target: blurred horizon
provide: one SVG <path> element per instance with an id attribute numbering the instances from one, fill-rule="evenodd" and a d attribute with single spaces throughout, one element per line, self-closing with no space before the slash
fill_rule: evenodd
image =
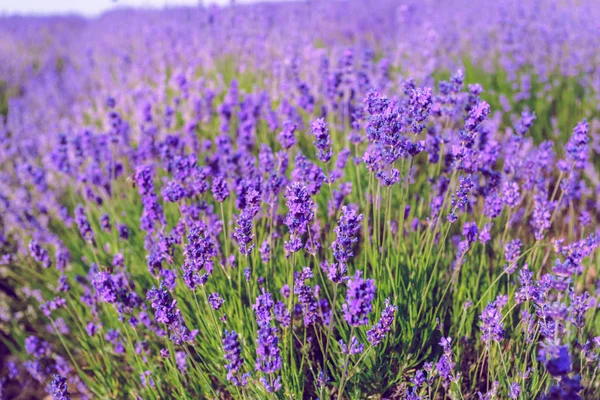
<path id="1" fill-rule="evenodd" d="M 0 17 L 17 15 L 22 16 L 42 16 L 65 15 L 78 15 L 86 17 L 95 17 L 101 15 L 106 12 L 126 8 L 150 8 L 158 9 L 172 7 L 207 5 L 228 5 L 233 3 L 240 4 L 267 2 L 289 1 L 291 0 L 237 0 L 233 1 L 229 0 L 88 0 L 84 1 L 78 0 L 4 0 L 0 6 Z"/>

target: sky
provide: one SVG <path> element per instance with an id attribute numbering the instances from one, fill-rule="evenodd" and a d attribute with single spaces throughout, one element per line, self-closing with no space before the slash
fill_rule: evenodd
<path id="1" fill-rule="evenodd" d="M 100 15 L 103 12 L 119 6 L 140 7 L 158 7 L 178 5 L 199 5 L 202 1 L 206 4 L 228 4 L 230 0 L 0 0 L 0 14 L 56 14 L 75 13 L 90 16 Z M 238 0 L 238 2 L 248 2 L 253 0 Z"/>

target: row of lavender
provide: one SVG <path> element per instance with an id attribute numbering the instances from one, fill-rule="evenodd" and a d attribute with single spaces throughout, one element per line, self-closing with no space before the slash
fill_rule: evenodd
<path id="1" fill-rule="evenodd" d="M 0 393 L 9 398 L 38 386 L 56 398 L 365 398 L 374 394 L 387 398 L 593 398 L 599 394 L 600 321 L 597 315 L 598 178 L 595 157 L 600 150 L 596 97 L 600 81 L 597 9 L 593 2 L 482 2 L 481 9 L 454 2 L 298 3 L 152 11 L 118 11 L 90 21 L 72 17 L 41 19 L 11 17 L 1 20 L 3 62 L 0 71 L 8 101 L 0 131 L 0 300 L 0 334 L 11 354 L 1 371 Z"/>

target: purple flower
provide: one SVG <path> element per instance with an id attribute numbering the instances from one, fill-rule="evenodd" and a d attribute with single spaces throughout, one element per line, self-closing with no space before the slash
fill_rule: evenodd
<path id="1" fill-rule="evenodd" d="M 271 256 L 271 247 L 268 240 L 265 240 L 260 247 L 259 251 L 261 257 L 261 261 L 266 264 L 270 262 Z"/>
<path id="2" fill-rule="evenodd" d="M 50 372 L 43 360 L 35 360 L 31 361 L 27 361 L 23 364 L 26 370 L 38 383 L 43 384 L 47 379 L 48 375 Z"/>
<path id="3" fill-rule="evenodd" d="M 314 204 L 307 190 L 306 186 L 297 182 L 295 182 L 286 188 L 286 202 L 289 212 L 286 217 L 285 222 L 290 231 L 290 241 L 286 243 L 286 250 L 293 252 L 300 250 L 302 245 L 301 236 L 307 232 L 309 222 L 314 218 Z"/>
<path id="4" fill-rule="evenodd" d="M 456 211 L 459 210 L 465 209 L 468 203 L 468 197 L 470 192 L 473 187 L 473 183 L 470 175 L 468 176 L 459 176 L 459 186 L 456 190 L 455 194 L 453 194 L 451 202 L 453 209 L 448 216 L 448 220 L 452 223 L 457 220 Z"/>
<path id="5" fill-rule="evenodd" d="M 69 250 L 61 244 L 57 244 L 56 249 L 55 255 L 56 261 L 56 269 L 60 271 L 64 271 L 69 263 L 71 259 L 71 256 Z"/>
<path id="6" fill-rule="evenodd" d="M 140 222 L 141 229 L 149 233 L 153 232 L 155 228 L 155 223 L 158 222 L 163 225 L 167 224 L 163 211 L 162 207 L 158 201 L 158 197 L 154 193 L 150 193 L 150 194 L 143 196 L 142 200 L 143 206 L 143 212 L 141 217 Z"/>
<path id="7" fill-rule="evenodd" d="M 184 376 L 187 370 L 187 353 L 184 351 L 177 351 L 175 354 L 176 364 L 178 369 Z"/>
<path id="8" fill-rule="evenodd" d="M 303 315 L 304 325 L 307 327 L 314 324 L 317 320 L 318 308 L 318 302 L 314 295 L 313 289 L 304 282 L 314 277 L 309 267 L 305 267 L 301 273 L 296 273 L 295 276 L 294 292 L 298 297 L 298 302 L 301 308 Z"/>
<path id="9" fill-rule="evenodd" d="M 515 129 L 515 130 L 519 135 L 524 136 L 525 134 L 533 124 L 533 123 L 536 119 L 536 115 L 535 112 L 530 112 L 526 110 L 524 110 L 520 119 Z"/>
<path id="10" fill-rule="evenodd" d="M 381 343 L 389 332 L 391 328 L 397 310 L 397 306 L 390 305 L 389 299 L 386 299 L 385 307 L 382 312 L 380 320 L 373 326 L 373 328 L 367 331 L 367 337 L 372 346 L 376 346 Z"/>
<path id="11" fill-rule="evenodd" d="M 534 206 L 530 223 L 536 240 L 542 240 L 544 236 L 544 232 L 551 227 L 551 222 L 552 213 L 555 207 L 555 203 L 547 200 L 547 194 L 542 192 L 534 195 Z"/>
<path id="12" fill-rule="evenodd" d="M 140 377 L 142 385 L 145 387 L 155 387 L 155 385 L 154 381 L 151 376 L 151 371 L 148 370 L 141 373 L 140 372 Z"/>
<path id="13" fill-rule="evenodd" d="M 321 269 L 327 274 L 328 279 L 334 283 L 338 284 L 347 279 L 348 279 L 347 275 L 347 271 L 346 264 L 342 263 L 330 263 L 325 260 L 320 265 Z"/>
<path id="14" fill-rule="evenodd" d="M 462 230 L 462 234 L 465 238 L 469 244 L 475 242 L 478 236 L 478 229 L 476 223 L 472 222 L 466 222 L 463 226 Z"/>
<path id="15" fill-rule="evenodd" d="M 290 296 L 291 292 L 290 288 L 288 284 L 284 284 L 281 289 L 280 291 L 282 295 L 284 298 L 288 298 Z"/>
<path id="16" fill-rule="evenodd" d="M 117 224 L 118 234 L 119 232 L 119 238 L 124 240 L 128 240 L 129 238 L 129 229 L 127 225 L 123 224 Z"/>
<path id="17" fill-rule="evenodd" d="M 244 360 L 241 356 L 242 349 L 236 332 L 225 330 L 222 342 L 225 354 L 225 358 L 229 364 L 226 365 L 227 375 L 227 380 L 231 382 L 235 386 L 245 386 L 247 383 L 247 378 L 249 374 L 242 374 L 240 377 L 240 370 L 243 364 Z"/>
<path id="18" fill-rule="evenodd" d="M 108 303 L 116 303 L 119 293 L 119 288 L 117 283 L 113 278 L 110 273 L 106 272 L 97 272 L 92 281 L 92 285 L 96 290 L 101 300 Z"/>
<path id="19" fill-rule="evenodd" d="M 97 325 L 92 322 L 89 322 L 86 326 L 86 331 L 88 335 L 88 336 L 93 337 L 97 333 L 98 327 Z"/>
<path id="20" fill-rule="evenodd" d="M 233 235 L 237 242 L 238 242 L 240 253 L 245 256 L 249 256 L 251 252 L 255 246 L 252 242 L 254 238 L 252 222 L 253 218 L 252 212 L 247 208 L 242 211 L 242 212 L 237 221 L 237 226 L 234 231 Z"/>
<path id="21" fill-rule="evenodd" d="M 217 176 L 213 179 L 212 186 L 212 192 L 214 197 L 217 202 L 222 202 L 226 200 L 229 195 L 229 188 L 227 183 L 221 176 Z"/>
<path id="22" fill-rule="evenodd" d="M 8 361 L 7 363 L 8 375 L 8 379 L 15 379 L 19 376 L 20 372 L 16 362 L 12 361 Z"/>
<path id="23" fill-rule="evenodd" d="M 57 374 L 55 374 L 52 381 L 50 385 L 49 391 L 53 397 L 54 400 L 70 400 L 70 395 L 68 391 L 67 379 Z"/>
<path id="24" fill-rule="evenodd" d="M 58 278 L 56 290 L 59 292 L 68 292 L 70 288 L 67 277 L 66 275 L 62 275 Z"/>
<path id="25" fill-rule="evenodd" d="M 573 290 L 570 294 L 571 303 L 569 309 L 570 313 L 570 317 L 569 319 L 574 326 L 582 330 L 585 326 L 585 315 L 591 307 L 590 296 L 587 292 L 582 293 L 581 295 L 577 295 Z"/>
<path id="26" fill-rule="evenodd" d="M 590 225 L 592 222 L 592 218 L 591 214 L 587 211 L 585 211 L 585 210 L 581 212 L 579 217 L 578 220 L 581 225 L 581 226 L 585 227 Z"/>
<path id="27" fill-rule="evenodd" d="M 66 301 L 64 298 L 58 297 L 54 297 L 56 298 L 50 300 L 47 302 L 41 303 L 39 308 L 46 317 L 50 317 L 52 312 L 58 309 L 62 308 L 66 306 Z"/>
<path id="28" fill-rule="evenodd" d="M 116 268 L 120 268 L 124 266 L 124 261 L 125 261 L 124 257 L 122 253 L 118 253 L 113 256 L 112 265 Z"/>
<path id="29" fill-rule="evenodd" d="M 341 214 L 338 222 L 338 226 L 334 228 L 337 238 L 332 244 L 334 258 L 341 263 L 345 263 L 354 255 L 353 250 L 354 245 L 358 242 L 357 236 L 361 228 L 361 222 L 363 218 L 362 214 L 357 215 L 357 213 L 355 209 L 344 206 L 341 210 Z"/>
<path id="30" fill-rule="evenodd" d="M 469 131 L 475 131 L 486 118 L 490 112 L 490 108 L 489 104 L 484 101 L 480 101 L 470 110 L 467 118 L 465 122 L 465 128 Z"/>
<path id="31" fill-rule="evenodd" d="M 291 315 L 288 310 L 286 305 L 281 300 L 275 304 L 273 311 L 275 319 L 282 327 L 286 328 L 290 326 L 291 322 Z"/>
<path id="32" fill-rule="evenodd" d="M 222 299 L 218 293 L 213 293 L 208 296 L 208 301 L 211 307 L 215 310 L 219 310 L 224 303 L 225 302 L 223 298 Z"/>
<path id="33" fill-rule="evenodd" d="M 269 323 L 272 319 L 271 314 L 271 310 L 274 304 L 271 294 L 267 292 L 262 288 L 262 294 L 257 297 L 256 302 L 253 306 L 253 309 L 255 313 L 256 319 L 259 324 L 265 323 Z"/>
<path id="34" fill-rule="evenodd" d="M 287 150 L 296 144 L 296 139 L 294 133 L 296 129 L 296 125 L 291 121 L 287 121 L 283 123 L 283 128 L 279 135 L 279 142 L 282 147 Z"/>
<path id="35" fill-rule="evenodd" d="M 368 324 L 368 315 L 372 309 L 372 303 L 375 297 L 376 287 L 372 279 L 365 280 L 360 276 L 362 275 L 361 271 L 357 271 L 354 277 L 348 280 L 348 288 L 346 297 L 346 301 L 343 305 L 344 318 L 350 326 L 356 327 Z"/>
<path id="36" fill-rule="evenodd" d="M 347 354 L 354 355 L 363 353 L 364 349 L 364 345 L 361 343 L 359 341 L 354 335 L 350 340 L 350 344 L 348 347 L 341 338 L 338 343 L 340 344 L 342 354 Z"/>
<path id="37" fill-rule="evenodd" d="M 190 177 L 187 180 L 187 197 L 191 197 L 200 195 L 208 191 L 210 187 L 208 182 L 208 178 L 210 174 L 210 169 L 206 167 L 197 167 L 192 170 Z"/>
<path id="38" fill-rule="evenodd" d="M 321 118 L 316 120 L 311 123 L 311 132 L 315 139 L 313 143 L 317 149 L 317 153 L 316 158 L 323 162 L 326 163 L 331 159 L 332 153 L 332 144 L 327 124 L 323 118 Z"/>
<path id="39" fill-rule="evenodd" d="M 432 101 L 432 88 L 418 88 L 410 90 L 409 105 L 409 120 L 412 126 L 412 132 L 415 134 L 419 134 L 425 127 L 423 123 L 429 114 Z"/>
<path id="40" fill-rule="evenodd" d="M 484 226 L 479 233 L 479 241 L 484 245 L 491 240 L 491 229 L 494 223 L 490 223 L 485 225 Z"/>
<path id="41" fill-rule="evenodd" d="M 486 196 L 485 200 L 484 209 L 484 214 L 490 218 L 495 218 L 501 215 L 504 207 L 502 200 L 496 191 L 494 191 Z"/>
<path id="42" fill-rule="evenodd" d="M 417 370 L 414 376 L 410 381 L 415 387 L 416 388 L 420 388 L 427 380 L 426 373 L 422 370 Z"/>
<path id="43" fill-rule="evenodd" d="M 75 210 L 75 221 L 83 238 L 90 242 L 90 243 L 94 241 L 94 233 L 87 218 L 85 211 L 82 205 L 78 204 Z"/>
<path id="44" fill-rule="evenodd" d="M 515 272 L 517 265 L 517 261 L 521 254 L 522 243 L 520 239 L 516 239 L 507 243 L 505 247 L 505 257 L 508 263 L 504 269 L 507 274 L 511 274 Z"/>
<path id="45" fill-rule="evenodd" d="M 283 362 L 278 345 L 279 341 L 277 334 L 277 328 L 271 325 L 272 318 L 271 314 L 274 304 L 271 295 L 263 289 L 262 294 L 258 296 L 253 307 L 258 325 L 256 352 L 257 356 L 255 366 L 256 370 L 266 374 L 260 379 L 266 390 L 270 392 L 279 390 L 281 386 L 280 381 L 281 377 L 277 377 L 273 382 L 271 375 L 275 373 L 282 368 Z"/>
<path id="46" fill-rule="evenodd" d="M 187 195 L 183 187 L 177 182 L 173 181 L 169 181 L 162 189 L 162 194 L 164 201 L 169 202 L 177 203 Z"/>
<path id="47" fill-rule="evenodd" d="M 400 181 L 400 173 L 398 169 L 393 168 L 388 171 L 381 170 L 376 172 L 376 176 L 384 187 L 389 187 L 394 185 Z"/>
<path id="48" fill-rule="evenodd" d="M 41 263 L 44 268 L 48 268 L 52 265 L 52 261 L 49 254 L 47 250 L 42 247 L 35 239 L 32 239 L 29 244 L 29 251 L 32 258 L 36 261 Z"/>
<path id="49" fill-rule="evenodd" d="M 47 342 L 35 336 L 31 335 L 25 339 L 25 349 L 27 353 L 31 355 L 35 358 L 41 358 L 46 356 L 50 356 L 52 349 L 51 345 Z"/>
<path id="50" fill-rule="evenodd" d="M 500 342 L 504 337 L 504 333 L 502 320 L 502 316 L 496 302 L 491 302 L 484 309 L 479 317 L 481 322 L 480 326 L 483 333 L 482 335 L 482 339 L 488 346 L 491 339 Z"/>
<path id="51" fill-rule="evenodd" d="M 100 218 L 100 225 L 102 229 L 106 232 L 110 232 L 112 228 L 111 224 L 110 217 L 109 215 L 105 213 L 106 214 L 102 214 Z"/>
<path id="52" fill-rule="evenodd" d="M 147 292 L 147 300 L 151 301 L 151 306 L 154 310 L 156 322 L 166 324 L 170 331 L 170 340 L 177 345 L 181 345 L 186 342 L 190 343 L 193 341 L 198 331 L 197 330 L 191 331 L 186 327 L 184 319 L 179 309 L 176 307 L 177 301 L 173 299 L 169 291 L 165 289 L 162 283 L 159 289 L 154 287 Z"/>
<path id="53" fill-rule="evenodd" d="M 185 260 L 182 269 L 184 273 L 184 280 L 188 286 L 193 290 L 202 283 L 202 279 L 199 273 L 202 269 L 208 274 L 212 273 L 213 263 L 213 257 L 217 256 L 217 251 L 213 242 L 209 235 L 207 234 L 205 225 L 197 225 L 191 229 L 187 237 L 188 241 L 184 248 Z"/>
<path id="54" fill-rule="evenodd" d="M 507 205 L 510 208 L 514 208 L 520 203 L 521 197 L 519 189 L 519 185 L 513 181 L 509 181 L 511 182 L 505 181 L 502 186 L 502 199 L 503 203 Z"/>
<path id="55" fill-rule="evenodd" d="M 322 185 L 326 178 L 322 169 L 318 166 L 311 162 L 300 152 L 299 152 L 295 158 L 294 168 L 291 175 L 293 181 L 302 183 L 307 186 L 308 192 L 311 196 L 317 194 L 320 190 Z"/>
<path id="56" fill-rule="evenodd" d="M 137 168 L 134 176 L 134 180 L 138 188 L 140 195 L 144 196 L 153 193 L 154 189 L 153 174 L 153 168 L 150 166 L 142 166 Z"/>
<path id="57" fill-rule="evenodd" d="M 154 311 L 156 320 L 157 322 L 169 325 L 176 323 L 180 316 L 180 311 L 176 308 L 177 301 L 173 299 L 169 291 L 164 289 L 162 285 L 158 289 L 154 287 L 147 292 L 147 300 L 151 300 L 151 305 Z"/>
<path id="58" fill-rule="evenodd" d="M 557 377 L 561 377 L 570 373 L 571 369 L 571 357 L 568 346 L 560 346 L 546 340 L 542 345 L 538 353 L 538 361 L 543 362 L 550 375 Z"/>
<path id="59" fill-rule="evenodd" d="M 586 166 L 589 158 L 588 134 L 589 126 L 586 119 L 584 119 L 576 125 L 570 138 L 565 147 L 567 161 L 569 162 L 577 169 L 583 170 Z"/>
<path id="60" fill-rule="evenodd" d="M 451 344 L 452 340 L 450 337 L 446 338 L 443 337 L 440 342 L 443 349 L 443 354 L 438 361 L 435 366 L 437 372 L 444 380 L 443 384 L 446 388 L 451 381 L 458 381 L 459 376 L 455 374 L 454 367 L 455 369 L 455 364 L 452 359 L 452 353 Z"/>

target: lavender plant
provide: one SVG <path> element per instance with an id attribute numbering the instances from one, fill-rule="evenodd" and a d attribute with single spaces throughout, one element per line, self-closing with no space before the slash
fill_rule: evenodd
<path id="1" fill-rule="evenodd" d="M 31 391 L 38 397 L 44 392 L 56 399 L 199 399 L 444 399 L 591 399 L 600 397 L 600 332 L 598 271 L 600 167 L 598 5 L 593 0 L 554 2 L 548 8 L 535 1 L 483 1 L 478 8 L 467 1 L 306 2 L 116 11 L 91 20 L 78 17 L 0 17 L 0 56 L 0 236 L 0 400 Z"/>

